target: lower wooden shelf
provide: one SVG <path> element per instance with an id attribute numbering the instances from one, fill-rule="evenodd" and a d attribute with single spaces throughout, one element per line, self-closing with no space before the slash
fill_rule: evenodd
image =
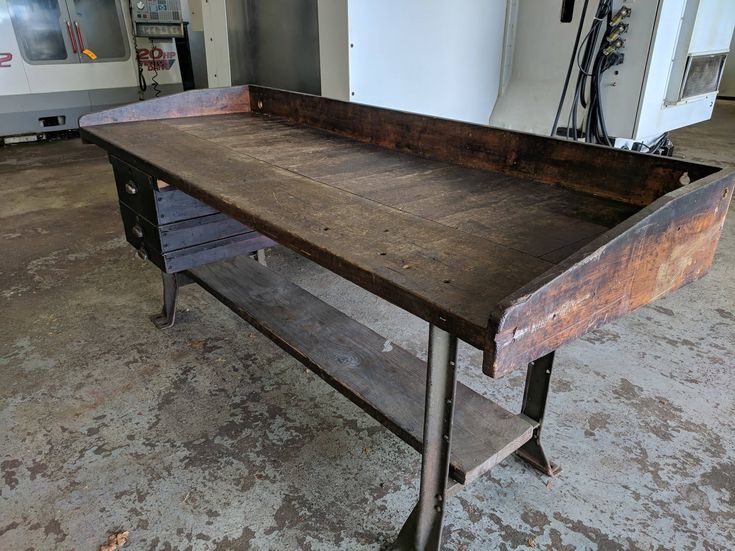
<path id="1" fill-rule="evenodd" d="M 426 364 L 407 351 L 394 344 L 387 348 L 385 338 L 272 271 L 247 257 L 240 257 L 191 269 L 187 273 L 207 291 L 305 365 L 417 450 L 422 451 L 424 401 L 425 397 Z M 459 383 L 457 388 L 453 430 L 450 475 L 459 483 L 465 484 L 480 476 L 530 439 L 536 424 L 524 417 L 514 414 Z"/>

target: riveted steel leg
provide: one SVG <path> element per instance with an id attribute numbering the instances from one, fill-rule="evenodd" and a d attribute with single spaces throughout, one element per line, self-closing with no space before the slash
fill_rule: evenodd
<path id="1" fill-rule="evenodd" d="M 163 305 L 161 313 L 151 316 L 151 320 L 157 328 L 164 329 L 172 327 L 175 323 L 176 309 L 176 305 L 180 283 L 179 282 L 179 274 L 175 273 L 168 273 L 162 272 L 163 292 Z"/>
<path id="2" fill-rule="evenodd" d="M 518 456 L 538 470 L 549 476 L 557 476 L 561 471 L 561 467 L 548 459 L 541 443 L 541 434 L 554 358 L 554 353 L 552 352 L 528 364 L 528 369 L 521 413 L 539 423 L 531 439 L 515 452 Z"/>
<path id="3" fill-rule="evenodd" d="M 417 551 L 438 550 L 440 546 L 447 493 L 451 442 L 451 435 L 456 385 L 456 364 L 457 338 L 434 326 L 430 326 L 430 333 L 425 406 L 420 496 L 417 504 L 404 525 L 393 549 Z"/>

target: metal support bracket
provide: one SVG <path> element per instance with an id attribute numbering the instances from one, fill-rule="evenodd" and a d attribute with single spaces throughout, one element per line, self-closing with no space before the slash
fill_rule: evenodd
<path id="1" fill-rule="evenodd" d="M 255 254 L 255 259 L 256 257 L 257 262 L 264 266 L 267 266 L 266 259 L 266 254 L 265 249 L 258 249 Z"/>
<path id="2" fill-rule="evenodd" d="M 550 384 L 551 373 L 553 367 L 554 351 L 528 364 L 528 368 L 521 413 L 527 417 L 538 423 L 531 439 L 516 451 L 517 455 L 536 469 L 549 476 L 557 476 L 561 471 L 561 467 L 548 459 L 541 443 L 541 434 L 544 416 Z"/>
<path id="3" fill-rule="evenodd" d="M 194 282 L 184 272 L 172 273 L 162 272 L 163 294 L 163 302 L 162 311 L 158 314 L 150 316 L 150 319 L 158 329 L 166 329 L 171 327 L 175 324 L 177 298 L 180 287 Z"/>
<path id="4" fill-rule="evenodd" d="M 437 327 L 430 326 L 424 421 L 422 462 L 420 494 L 418 502 L 402 528 L 393 549 L 404 551 L 435 551 L 440 548 L 446 500 L 448 496 L 448 489 L 453 485 L 448 482 L 453 418 L 456 384 L 456 366 L 457 338 Z"/>

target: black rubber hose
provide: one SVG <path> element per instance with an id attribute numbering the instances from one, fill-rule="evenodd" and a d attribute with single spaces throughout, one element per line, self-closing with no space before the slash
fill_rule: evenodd
<path id="1" fill-rule="evenodd" d="M 557 132 L 559 120 L 568 88 L 572 70 L 576 57 L 580 39 L 588 6 L 589 0 L 585 0 L 583 6 L 580 20 L 573 48 L 564 83 L 562 93 L 551 131 L 551 136 L 555 136 Z"/>

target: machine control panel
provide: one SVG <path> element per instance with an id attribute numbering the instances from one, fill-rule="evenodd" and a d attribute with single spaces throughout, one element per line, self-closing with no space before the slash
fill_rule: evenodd
<path id="1" fill-rule="evenodd" d="M 156 38 L 173 37 L 183 37 L 183 23 L 180 0 L 138 0 L 132 3 L 133 19 L 135 24 L 137 36 Z"/>

